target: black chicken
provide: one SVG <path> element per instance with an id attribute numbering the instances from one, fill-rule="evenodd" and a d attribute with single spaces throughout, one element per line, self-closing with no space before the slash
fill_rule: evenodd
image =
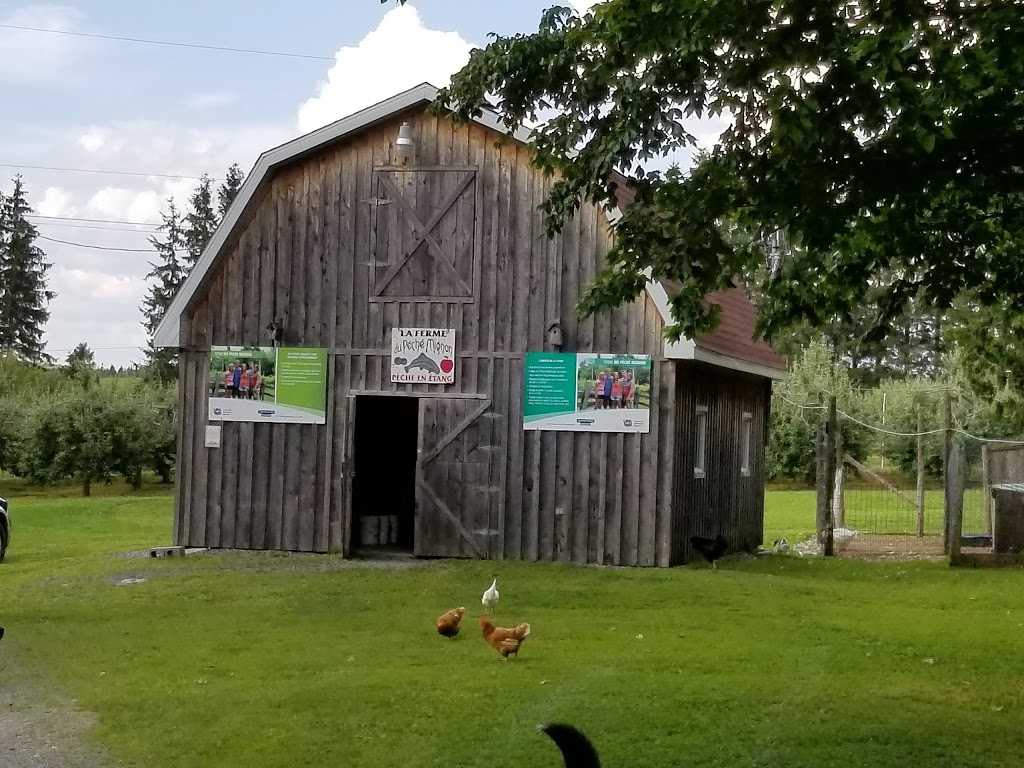
<path id="1" fill-rule="evenodd" d="M 0 627 L 0 639 L 2 639 L 4 635 L 4 629 L 1 625 Z"/>
<path id="2" fill-rule="evenodd" d="M 713 539 L 706 538 L 698 536 L 692 536 L 690 540 L 692 546 L 705 557 L 706 560 L 711 564 L 713 569 L 717 569 L 717 560 L 721 558 L 726 552 L 728 548 L 728 544 L 724 537 L 720 534 Z"/>
<path id="3" fill-rule="evenodd" d="M 550 737 L 561 751 L 566 768 L 600 768 L 600 762 L 596 750 L 589 740 L 579 731 L 571 725 L 555 723 L 539 726 L 539 729 Z"/>

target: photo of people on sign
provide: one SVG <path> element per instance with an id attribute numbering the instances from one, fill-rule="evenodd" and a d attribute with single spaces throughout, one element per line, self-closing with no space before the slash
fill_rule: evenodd
<path id="1" fill-rule="evenodd" d="M 524 429 L 532 430 L 648 433 L 650 428 L 651 385 L 651 357 L 646 355 L 626 355 L 583 353 L 528 353 L 526 360 L 526 379 L 524 385 Z"/>
<path id="2" fill-rule="evenodd" d="M 578 355 L 578 366 L 577 385 L 579 396 L 579 410 L 636 409 L 650 410 L 650 362 L 648 358 L 641 359 L 625 356 Z"/>
<path id="3" fill-rule="evenodd" d="M 455 329 L 407 328 L 393 328 L 392 333 L 391 382 L 396 383 L 452 384 L 455 380 Z"/>
<path id="4" fill-rule="evenodd" d="M 283 423 L 325 424 L 326 409 L 327 359 L 326 349 L 307 348 L 241 347 L 217 346 L 212 348 L 209 387 L 209 421 L 261 421 Z"/>

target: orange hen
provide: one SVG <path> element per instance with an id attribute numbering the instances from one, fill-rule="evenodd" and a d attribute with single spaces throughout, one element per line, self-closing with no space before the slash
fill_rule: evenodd
<path id="1" fill-rule="evenodd" d="M 465 611 L 465 607 L 460 607 L 449 611 L 440 616 L 437 620 L 436 624 L 437 632 L 441 635 L 448 638 L 453 638 L 459 633 L 461 620 Z"/>
<path id="2" fill-rule="evenodd" d="M 481 617 L 480 622 L 483 638 L 502 655 L 507 662 L 509 655 L 517 655 L 522 643 L 530 633 L 530 625 L 526 622 L 514 628 L 502 628 L 493 626 L 486 618 Z"/>

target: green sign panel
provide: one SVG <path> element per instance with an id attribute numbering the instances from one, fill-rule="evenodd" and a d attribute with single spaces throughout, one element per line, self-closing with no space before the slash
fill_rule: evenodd
<path id="1" fill-rule="evenodd" d="M 326 349 L 278 348 L 277 361 L 278 380 L 276 404 L 323 417 L 326 411 L 326 388 L 327 354 Z"/>
<path id="2" fill-rule="evenodd" d="M 565 353 L 527 353 L 525 371 L 526 381 L 524 403 L 524 415 L 526 422 L 554 415 L 575 413 L 576 404 L 576 355 Z"/>

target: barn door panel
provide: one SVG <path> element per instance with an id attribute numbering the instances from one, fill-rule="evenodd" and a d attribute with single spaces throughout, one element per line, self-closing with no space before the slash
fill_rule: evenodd
<path id="1" fill-rule="evenodd" d="M 374 220 L 371 226 L 371 301 L 413 300 L 423 298 L 441 298 L 453 301 L 472 302 L 476 259 L 477 171 L 475 167 L 461 167 L 396 170 L 380 167 L 374 170 Z"/>
<path id="2" fill-rule="evenodd" d="M 343 530 L 342 535 L 342 555 L 346 558 L 350 556 L 351 550 L 352 527 L 356 524 L 353 505 L 353 497 L 355 457 L 354 449 L 355 427 L 357 408 L 357 398 L 349 394 L 345 408 L 345 419 L 341 461 L 342 489 L 341 494 Z"/>
<path id="3" fill-rule="evenodd" d="M 496 540 L 501 471 L 505 453 L 499 436 L 504 432 L 498 425 L 503 417 L 493 411 L 490 400 L 468 399 L 424 398 L 420 401 L 420 436 L 417 472 L 417 503 L 415 549 L 416 555 L 450 557 L 490 557 L 498 550 L 500 542 Z"/>

